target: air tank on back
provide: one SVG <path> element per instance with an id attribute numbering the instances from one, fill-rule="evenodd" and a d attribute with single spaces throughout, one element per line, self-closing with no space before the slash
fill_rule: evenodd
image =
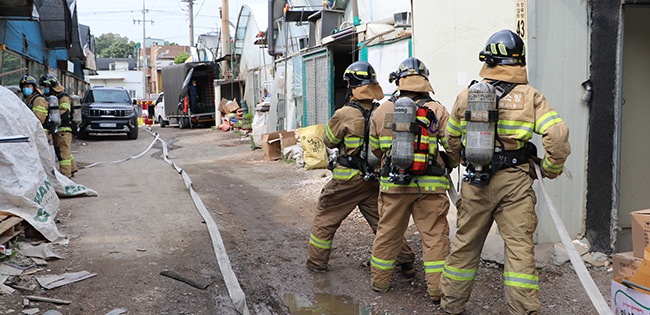
<path id="1" fill-rule="evenodd" d="M 413 164 L 414 152 L 414 140 L 415 134 L 410 131 L 410 125 L 416 121 L 416 113 L 417 107 L 415 103 L 411 98 L 403 97 L 397 100 L 394 105 L 393 120 L 393 136 L 391 154 L 392 164 L 403 170 L 410 168 Z"/>
<path id="2" fill-rule="evenodd" d="M 495 141 L 495 127 L 496 121 L 489 121 L 489 111 L 497 109 L 497 101 L 495 89 L 491 84 L 484 82 L 478 82 L 469 87 L 467 99 L 467 109 L 469 113 L 466 129 L 466 137 L 465 156 L 468 162 L 473 164 L 476 170 L 480 170 L 482 167 L 491 163 L 493 158 Z"/>
<path id="3" fill-rule="evenodd" d="M 59 105 L 58 98 L 55 96 L 47 96 L 48 104 L 48 119 L 50 122 L 50 127 L 52 128 L 56 128 L 60 126 L 61 124 L 61 117 L 59 109 Z"/>

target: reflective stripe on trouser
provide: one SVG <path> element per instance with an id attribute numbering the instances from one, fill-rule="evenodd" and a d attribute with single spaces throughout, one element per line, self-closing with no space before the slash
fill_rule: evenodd
<path id="1" fill-rule="evenodd" d="M 357 206 L 374 233 L 376 231 L 379 218 L 377 203 L 379 188 L 377 182 L 366 182 L 358 174 L 348 180 L 331 180 L 322 188 L 310 233 L 310 239 L 308 247 L 308 261 L 318 266 L 326 267 L 330 258 L 332 240 L 339 226 Z M 408 261 L 413 261 L 414 255 L 406 240 L 402 236 L 402 250 L 403 256 L 408 257 Z M 369 234 L 368 239 L 372 238 Z"/>
<path id="2" fill-rule="evenodd" d="M 72 163 L 71 168 L 72 173 L 76 172 L 78 171 L 78 167 L 77 165 L 73 154 L 71 154 L 71 159 Z"/>
<path id="3" fill-rule="evenodd" d="M 394 261 L 399 255 L 400 240 L 408 227 L 410 217 L 412 216 L 416 226 L 421 235 L 424 265 L 429 295 L 440 296 L 439 284 L 442 270 L 442 263 L 448 253 L 449 247 L 449 225 L 446 217 L 450 206 L 449 200 L 446 194 L 424 194 L 418 198 L 418 194 L 396 194 L 380 193 L 379 201 L 381 215 L 377 232 L 373 246 L 371 261 L 371 281 L 374 286 L 382 288 L 389 287 L 392 270 L 394 266 L 390 266 L 390 262 Z"/>
<path id="4" fill-rule="evenodd" d="M 538 314 L 541 307 L 539 300 L 539 286 L 535 266 L 533 236 L 537 223 L 535 211 L 536 196 L 531 186 L 533 182 L 527 172 L 513 168 L 509 168 L 496 173 L 487 186 L 479 187 L 463 182 L 461 199 L 457 220 L 457 230 L 450 254 L 446 260 L 441 284 L 443 296 L 442 307 L 450 311 L 463 311 L 470 296 L 483 245 L 493 222 L 496 221 L 500 233 L 505 243 L 504 283 L 508 312 L 512 314 Z"/>
<path id="5" fill-rule="evenodd" d="M 59 132 L 53 135 L 54 145 L 56 149 L 60 155 L 59 166 L 60 164 L 60 172 L 70 179 L 72 172 L 73 159 L 71 151 L 72 134 L 69 132 Z"/>

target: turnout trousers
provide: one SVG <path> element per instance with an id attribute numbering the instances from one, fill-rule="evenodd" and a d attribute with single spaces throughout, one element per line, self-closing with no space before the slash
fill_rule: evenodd
<path id="1" fill-rule="evenodd" d="M 411 215 L 416 226 L 421 235 L 422 241 L 423 261 L 429 295 L 435 300 L 440 298 L 441 293 L 439 285 L 445 259 L 449 250 L 449 226 L 446 218 L 450 204 L 447 195 L 439 193 L 418 195 L 409 193 L 399 194 L 381 193 L 379 198 L 380 212 L 380 219 L 377 233 L 373 246 L 371 262 L 371 282 L 374 289 L 381 292 L 389 288 L 392 271 L 395 266 L 400 250 L 400 242 L 408 226 Z"/>
<path id="2" fill-rule="evenodd" d="M 77 166 L 71 151 L 72 138 L 72 134 L 69 132 L 59 132 L 52 135 L 53 139 L 53 143 L 59 160 L 60 172 L 68 178 L 72 177 L 72 173 L 77 172 Z"/>
<path id="3" fill-rule="evenodd" d="M 379 220 L 378 205 L 379 183 L 364 181 L 362 177 L 358 174 L 347 180 L 330 180 L 324 187 L 321 192 L 310 234 L 307 263 L 326 269 L 331 254 L 332 242 L 336 231 L 347 216 L 357 207 L 371 227 L 372 231 L 376 233 Z M 410 262 L 414 261 L 414 255 L 402 233 L 398 242 L 398 254 L 401 243 L 401 262 Z"/>
<path id="4" fill-rule="evenodd" d="M 531 186 L 533 182 L 527 171 L 527 164 L 516 168 L 510 168 L 498 171 L 487 185 L 479 187 L 463 182 L 462 186 L 461 203 L 458 208 L 457 231 L 450 254 L 446 260 L 441 285 L 443 296 L 441 304 L 447 313 L 456 314 L 461 313 L 469 299 L 479 264 L 480 256 L 484 243 L 493 222 L 495 221 L 505 244 L 504 286 L 507 307 L 509 314 L 538 314 L 541 307 L 539 300 L 539 281 L 535 266 L 533 236 L 537 223 L 537 217 L 535 212 L 536 196 Z"/>

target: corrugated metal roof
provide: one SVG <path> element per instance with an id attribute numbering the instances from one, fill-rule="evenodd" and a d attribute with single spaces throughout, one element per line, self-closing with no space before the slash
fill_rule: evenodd
<path id="1" fill-rule="evenodd" d="M 40 17 L 40 25 L 45 43 L 48 48 L 69 48 L 72 41 L 72 14 L 68 8 L 66 0 L 44 0 L 42 4 L 37 7 Z"/>
<path id="2" fill-rule="evenodd" d="M 7 17 L 32 17 L 33 10 L 34 4 L 34 0 L 0 0 L 0 16 Z"/>

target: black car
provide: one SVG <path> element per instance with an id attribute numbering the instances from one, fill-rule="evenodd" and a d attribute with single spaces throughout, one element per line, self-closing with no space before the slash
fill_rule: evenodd
<path id="1" fill-rule="evenodd" d="M 128 139 L 137 139 L 138 133 L 137 111 L 127 89 L 119 87 L 94 87 L 86 91 L 82 100 L 81 110 L 82 116 L 82 121 L 78 129 L 78 136 L 84 137 L 91 133 L 127 133 Z"/>

